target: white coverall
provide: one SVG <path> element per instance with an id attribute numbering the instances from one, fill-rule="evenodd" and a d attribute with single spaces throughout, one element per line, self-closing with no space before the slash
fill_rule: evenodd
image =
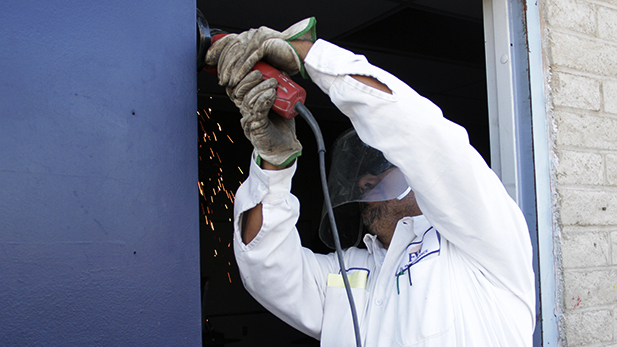
<path id="1" fill-rule="evenodd" d="M 360 138 L 367 144 L 382 151 L 386 159 L 402 170 L 424 215 L 404 218 L 399 221 L 387 252 L 374 235 L 366 235 L 364 239 L 367 249 L 348 248 L 343 259 L 349 272 L 368 274 L 365 282 L 356 280 L 352 289 L 358 313 L 363 346 L 481 346 L 531 346 L 535 320 L 535 290 L 532 266 L 532 250 L 525 220 L 519 208 L 509 196 L 498 178 L 469 143 L 466 131 L 443 117 L 439 108 L 392 75 L 368 63 L 365 58 L 319 39 L 313 46 L 305 60 L 306 68 L 311 78 L 350 119 Z M 299 201 L 289 192 L 295 167 L 277 171 L 261 170 L 252 160 L 249 177 L 236 194 L 234 249 L 243 282 L 247 290 L 265 307 L 290 325 L 321 341 L 321 346 L 355 346 L 352 320 L 345 290 L 333 274 L 340 273 L 335 254 L 321 255 L 302 247 L 295 225 L 299 215 Z M 241 240 L 241 214 L 261 202 L 263 206 L 263 225 L 257 236 L 246 246 Z M 371 75 L 392 90 L 392 96 L 363 84 L 348 75 Z"/>

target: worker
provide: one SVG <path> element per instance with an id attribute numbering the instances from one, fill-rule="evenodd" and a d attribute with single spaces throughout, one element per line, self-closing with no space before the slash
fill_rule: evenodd
<path id="1" fill-rule="evenodd" d="M 316 40 L 314 19 L 310 17 L 281 32 L 265 27 L 225 37 L 210 47 L 205 63 L 218 66 L 219 81 L 242 113 L 241 126 L 254 147 L 249 176 L 237 192 L 234 209 L 234 250 L 244 286 L 258 302 L 288 324 L 321 341 L 321 346 L 356 346 L 350 308 L 340 277 L 336 254 L 316 254 L 302 246 L 295 226 L 299 215 L 299 200 L 289 192 L 301 147 L 295 133 L 294 122 L 269 113 L 275 97 L 276 79 L 264 80 L 258 71 L 249 71 L 256 61 L 265 60 L 291 75 L 297 73 L 305 74 L 326 93 L 337 108 L 350 119 L 354 129 L 339 140 L 334 151 L 341 154 L 332 163 L 330 187 L 338 179 L 357 193 L 340 194 L 333 191 L 332 198 L 351 196 L 341 206 L 356 204 L 360 209 L 359 218 L 369 231 L 363 238 L 364 247 L 347 247 L 343 253 L 357 312 L 362 346 L 531 346 L 535 320 L 535 292 L 531 243 L 524 217 L 495 174 L 470 144 L 465 129 L 444 118 L 439 108 L 393 75 L 369 63 L 365 58 L 321 39 Z M 338 220 L 342 231 L 351 220 Z M 386 189 L 375 190 L 378 185 L 386 185 Z"/>

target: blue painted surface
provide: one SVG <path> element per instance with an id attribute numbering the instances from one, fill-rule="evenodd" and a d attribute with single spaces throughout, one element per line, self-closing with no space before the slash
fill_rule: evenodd
<path id="1" fill-rule="evenodd" d="M 132 1 L 106 0 L 91 2 L 57 1 L 4 1 L 0 6 L 0 212 L 0 342 L 4 345 L 196 346 L 201 344 L 199 270 L 195 45 L 195 3 L 175 0 Z"/>

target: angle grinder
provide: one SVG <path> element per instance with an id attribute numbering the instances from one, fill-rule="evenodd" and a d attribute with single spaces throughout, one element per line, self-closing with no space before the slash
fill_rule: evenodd
<path id="1" fill-rule="evenodd" d="M 306 91 L 287 76 L 265 62 L 259 61 L 252 70 L 258 70 L 262 72 L 264 80 L 271 78 L 276 78 L 278 82 L 276 97 L 272 110 L 276 113 L 287 119 L 293 118 L 299 113 L 294 109 L 297 102 L 304 104 L 306 97 Z M 216 66 L 209 66 L 205 64 L 205 58 L 208 48 L 218 40 L 223 37 L 228 33 L 216 28 L 210 28 L 205 17 L 199 9 L 197 9 L 197 72 L 205 71 L 213 74 L 217 74 Z"/>

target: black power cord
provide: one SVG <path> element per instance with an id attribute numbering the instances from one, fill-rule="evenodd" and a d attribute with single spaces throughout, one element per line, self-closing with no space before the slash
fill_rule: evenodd
<path id="1" fill-rule="evenodd" d="M 325 147 L 322 134 L 318 124 L 312 114 L 304 104 L 297 102 L 294 106 L 294 110 L 305 119 L 315 136 L 317 144 L 319 159 L 320 174 L 323 193 L 332 233 L 339 262 L 340 269 L 350 306 L 353 321 L 356 343 L 357 347 L 361 347 L 361 339 L 357 314 L 355 305 L 351 289 L 344 262 L 343 253 L 337 228 L 329 193 L 327 182 L 325 166 Z"/>

